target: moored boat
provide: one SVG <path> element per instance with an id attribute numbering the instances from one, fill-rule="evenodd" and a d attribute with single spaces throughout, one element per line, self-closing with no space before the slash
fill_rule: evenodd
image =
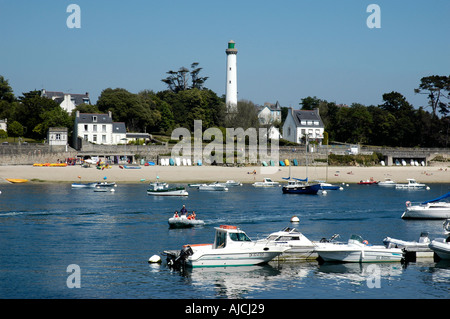
<path id="1" fill-rule="evenodd" d="M 379 183 L 372 178 L 368 179 L 370 180 L 362 180 L 356 184 L 360 185 L 375 185 Z"/>
<path id="2" fill-rule="evenodd" d="M 165 182 L 161 182 L 157 181 L 149 184 L 149 188 L 147 190 L 147 194 L 149 195 L 164 196 L 188 196 L 188 193 L 184 187 L 169 187 L 169 185 Z"/>
<path id="3" fill-rule="evenodd" d="M 354 262 L 358 263 L 369 262 L 400 262 L 403 258 L 403 253 L 401 249 L 397 248 L 387 248 L 382 245 L 369 245 L 367 241 L 363 240 L 361 236 L 357 235 L 352 235 L 347 244 L 335 243 L 317 243 L 316 251 L 322 260 L 334 262 Z"/>
<path id="4" fill-rule="evenodd" d="M 406 208 L 404 212 L 401 217 L 404 219 L 445 219 L 450 218 L 450 202 L 442 200 L 450 198 L 450 191 L 448 193 L 434 199 L 420 203 L 412 203 L 409 201 L 406 202 Z"/>
<path id="5" fill-rule="evenodd" d="M 386 178 L 385 181 L 382 181 L 378 182 L 378 185 L 381 186 L 391 186 L 395 187 L 396 183 L 391 179 L 390 178 Z"/>
<path id="6" fill-rule="evenodd" d="M 408 183 L 399 183 L 395 184 L 395 188 L 398 189 L 429 189 L 429 187 L 425 184 L 416 182 L 416 180 L 414 179 L 407 179 Z"/>
<path id="7" fill-rule="evenodd" d="M 408 241 L 387 237 L 382 240 L 386 248 L 399 248 L 403 250 L 406 259 L 415 259 L 419 257 L 428 258 L 433 257 L 433 251 L 429 247 L 430 240 L 428 236 L 429 236 L 428 232 L 421 232 L 420 236 L 418 241 Z"/>
<path id="8" fill-rule="evenodd" d="M 299 259 L 306 260 L 311 259 L 315 259 L 319 256 L 315 251 L 315 244 L 295 228 L 286 227 L 280 231 L 274 232 L 268 235 L 265 239 L 260 239 L 256 241 L 259 243 L 272 244 L 276 244 L 288 248 L 277 258 L 284 260 L 294 260 Z"/>
<path id="9" fill-rule="evenodd" d="M 252 186 L 257 187 L 274 187 L 279 186 L 279 182 L 274 181 L 273 182 L 271 178 L 263 178 L 263 181 L 261 182 L 256 182 L 252 184 Z"/>
<path id="10" fill-rule="evenodd" d="M 446 260 L 450 260 L 450 236 L 446 238 L 437 238 L 432 241 L 429 245 L 429 248 L 434 251 L 439 258 Z"/>
<path id="11" fill-rule="evenodd" d="M 228 189 L 225 185 L 221 183 L 215 182 L 216 183 L 206 184 L 202 184 L 198 186 L 198 190 L 203 191 L 228 191 Z"/>
<path id="12" fill-rule="evenodd" d="M 184 245 L 181 251 L 165 251 L 168 259 L 168 264 L 177 267 L 208 267 L 231 266 L 248 266 L 266 263 L 273 259 L 285 251 L 286 247 L 275 245 L 268 245 L 252 241 L 245 232 L 235 226 L 223 225 L 216 227 L 215 239 L 213 244 L 204 244 Z"/>
<path id="13" fill-rule="evenodd" d="M 98 182 L 93 182 L 91 183 L 72 183 L 71 186 L 73 188 L 93 188 L 97 186 Z"/>
<path id="14" fill-rule="evenodd" d="M 307 183 L 307 179 L 289 178 L 288 183 L 288 184 L 282 187 L 282 192 L 285 194 L 303 194 L 316 195 L 321 188 L 321 184 L 311 184 L 311 185 Z"/>

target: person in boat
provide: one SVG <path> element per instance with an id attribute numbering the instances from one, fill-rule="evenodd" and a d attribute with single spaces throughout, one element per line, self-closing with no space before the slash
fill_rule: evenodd
<path id="1" fill-rule="evenodd" d="M 190 214 L 187 218 L 190 220 L 195 220 L 196 215 L 194 210 L 192 213 L 193 214 Z"/>
<path id="2" fill-rule="evenodd" d="M 181 210 L 180 211 L 181 216 L 182 215 L 186 215 L 187 213 L 187 208 L 186 210 L 185 205 L 183 205 Z"/>
<path id="3" fill-rule="evenodd" d="M 179 212 L 175 211 L 174 217 L 177 218 L 179 217 L 178 213 Z"/>

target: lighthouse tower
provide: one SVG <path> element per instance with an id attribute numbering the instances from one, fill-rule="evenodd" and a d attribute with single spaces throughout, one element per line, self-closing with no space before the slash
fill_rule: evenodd
<path id="1" fill-rule="evenodd" d="M 232 112 L 236 110 L 237 106 L 237 52 L 239 52 L 235 48 L 235 42 L 231 40 L 228 43 L 228 48 L 226 49 L 227 59 L 226 85 L 226 100 L 227 112 Z"/>

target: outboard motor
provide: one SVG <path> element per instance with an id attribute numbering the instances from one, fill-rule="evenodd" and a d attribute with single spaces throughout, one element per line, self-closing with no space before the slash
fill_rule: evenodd
<path id="1" fill-rule="evenodd" d="M 178 269 L 184 267 L 186 262 L 187 258 L 193 254 L 193 250 L 192 249 L 190 246 L 185 246 L 187 247 L 183 247 L 177 257 L 173 260 L 173 264 L 172 265 L 173 267 Z"/>

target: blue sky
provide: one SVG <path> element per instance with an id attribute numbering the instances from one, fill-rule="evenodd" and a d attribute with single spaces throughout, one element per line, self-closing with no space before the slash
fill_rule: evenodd
<path id="1" fill-rule="evenodd" d="M 229 40 L 236 41 L 238 72 L 238 98 L 252 101 L 257 104 L 279 101 L 282 106 L 297 107 L 302 97 L 311 96 L 346 104 L 356 102 L 368 105 L 381 104 L 383 92 L 399 91 L 416 107 L 427 105 L 426 96 L 413 94 L 422 77 L 435 74 L 450 75 L 450 0 L 417 1 L 303 0 L 258 1 L 250 0 L 193 0 L 189 1 L 169 0 L 152 1 L 54 0 L 44 1 L 0 0 L 0 74 L 9 80 L 16 96 L 34 89 L 80 93 L 89 92 L 94 103 L 103 89 L 122 87 L 134 93 L 147 89 L 157 92 L 166 88 L 161 81 L 166 71 L 199 62 L 203 68 L 202 75 L 210 77 L 205 85 L 220 96 L 225 93 L 226 47 Z M 378 4 L 381 10 L 381 29 L 371 29 L 366 26 L 367 6 L 372 3 Z M 81 7 L 81 29 L 69 29 L 65 23 L 69 15 L 65 10 L 73 2 Z"/>

